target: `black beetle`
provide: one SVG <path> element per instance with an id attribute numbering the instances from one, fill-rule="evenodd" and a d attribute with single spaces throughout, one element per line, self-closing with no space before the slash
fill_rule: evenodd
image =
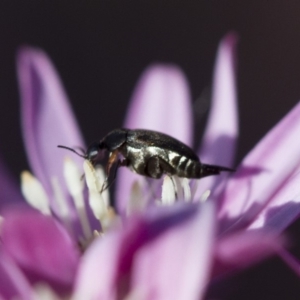
<path id="1" fill-rule="evenodd" d="M 136 173 L 156 179 L 161 178 L 163 174 L 171 175 L 177 175 L 178 177 L 195 178 L 200 178 L 212 175 L 216 175 L 223 171 L 233 172 L 234 170 L 230 168 L 214 165 L 210 165 L 201 163 L 198 157 L 192 149 L 178 140 L 168 135 L 155 131 L 139 129 L 134 130 L 124 129 L 115 129 L 108 134 L 99 142 L 95 142 L 91 144 L 83 155 L 77 153 L 74 149 L 59 145 L 58 147 L 70 150 L 90 161 L 95 166 L 103 149 L 109 152 L 109 159 L 106 167 L 107 177 L 105 184 L 107 183 L 111 168 L 114 163 L 117 163 L 116 171 L 119 166 L 127 166 Z M 118 159 L 120 154 L 125 158 L 122 160 Z M 105 189 L 109 186 L 107 185 L 101 189 Z"/>

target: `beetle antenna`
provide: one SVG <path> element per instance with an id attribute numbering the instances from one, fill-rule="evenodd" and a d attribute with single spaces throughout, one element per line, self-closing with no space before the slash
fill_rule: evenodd
<path id="1" fill-rule="evenodd" d="M 83 150 L 85 149 L 79 146 L 76 146 L 73 148 L 74 150 L 77 149 L 82 153 L 80 154 L 85 155 L 85 152 L 87 151 Z"/>
<path id="2" fill-rule="evenodd" d="M 79 156 L 85 158 L 86 160 L 87 156 L 79 153 L 75 150 L 72 148 L 66 146 L 60 145 L 59 145 L 56 147 L 66 149 L 73 152 Z"/>

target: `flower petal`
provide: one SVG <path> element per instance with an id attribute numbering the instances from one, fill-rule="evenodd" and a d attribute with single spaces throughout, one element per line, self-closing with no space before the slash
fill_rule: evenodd
<path id="1" fill-rule="evenodd" d="M 177 67 L 173 65 L 152 65 L 142 75 L 134 92 L 127 114 L 125 121 L 125 126 L 131 129 L 144 128 L 159 131 L 170 135 L 180 140 L 186 144 L 190 145 L 192 140 L 191 102 L 187 80 L 181 70 Z"/>
<path id="2" fill-rule="evenodd" d="M 215 264 L 213 273 L 213 277 L 226 274 L 227 273 L 243 269 L 262 260 L 267 257 L 278 252 L 284 242 L 282 238 L 272 233 L 263 232 L 263 231 L 250 230 L 228 235 L 222 238 L 219 238 L 215 249 Z"/>
<path id="3" fill-rule="evenodd" d="M 254 221 L 249 227 L 249 229 L 264 228 L 279 233 L 289 226 L 300 214 L 300 191 L 299 187 L 300 177 L 300 173 L 296 172 L 284 185 L 279 188 L 279 189 L 272 198 L 272 199 L 262 210 L 254 220 Z"/>
<path id="4" fill-rule="evenodd" d="M 240 226 L 247 226 L 273 197 L 276 192 L 285 185 L 288 180 L 297 172 L 299 172 L 300 164 L 300 144 L 298 140 L 300 129 L 300 102 L 279 124 L 266 135 L 263 139 L 247 156 L 243 161 L 238 170 L 228 182 L 225 190 L 221 196 L 220 200 L 223 205 L 220 212 L 220 216 L 227 225 L 222 227 L 224 230 L 234 222 L 234 219 L 239 221 Z"/>
<path id="5" fill-rule="evenodd" d="M 78 275 L 75 284 L 74 300 L 89 299 L 116 299 L 116 294 L 115 279 L 117 275 L 117 271 L 119 255 L 120 250 L 122 246 L 121 232 L 111 232 L 102 239 L 101 237 L 91 245 L 85 254 L 85 256 L 81 261 L 81 265 L 79 266 Z"/>
<path id="6" fill-rule="evenodd" d="M 144 272 L 136 258 L 140 256 L 140 263 L 144 264 L 145 255 L 154 255 L 150 260 L 157 258 L 158 251 L 161 246 L 164 251 L 160 259 L 167 258 L 164 267 L 160 266 L 160 274 L 171 272 L 173 263 L 177 271 L 179 263 L 186 272 L 191 272 L 186 279 L 182 278 L 181 292 L 184 294 L 192 285 L 192 294 L 196 290 L 201 294 L 208 274 L 209 260 L 209 251 L 211 246 L 213 227 L 213 215 L 211 207 L 206 206 L 199 210 L 199 206 L 179 203 L 170 207 L 150 208 L 147 213 L 141 216 L 136 215 L 128 220 L 123 231 L 111 232 L 94 243 L 87 251 L 79 269 L 75 293 L 75 299 L 110 299 L 123 298 L 131 292 L 135 293 L 135 283 L 138 275 Z M 169 286 L 169 281 L 164 287 L 152 277 L 152 287 L 156 288 L 158 293 L 165 294 Z M 185 264 L 181 264 L 183 251 L 186 255 L 193 255 L 188 257 Z M 156 277 L 156 272 L 143 273 L 145 281 L 147 276 Z M 182 251 L 178 252 L 174 251 L 174 244 L 179 245 Z M 151 267 L 156 268 L 164 262 L 160 261 Z M 179 254 L 175 261 L 170 258 L 177 253 Z M 189 244 L 185 249 L 180 246 Z M 186 234 L 192 238 L 187 239 Z M 168 253 L 171 257 L 167 259 Z M 168 297 L 162 299 L 172 299 Z M 197 268 L 198 264 L 202 266 Z M 149 249 L 156 250 L 153 252 Z"/>
<path id="7" fill-rule="evenodd" d="M 31 296 L 31 288 L 29 283 L 22 272 L 15 263 L 12 259 L 1 253 L 0 258 L 0 299 L 20 299 L 29 300 L 31 299 L 30 294 Z"/>
<path id="8" fill-rule="evenodd" d="M 125 128 L 135 129 L 139 128 L 155 130 L 168 134 L 180 140 L 186 144 L 190 145 L 192 140 L 192 120 L 191 103 L 188 84 L 184 75 L 178 67 L 171 65 L 153 65 L 146 70 L 139 81 L 132 98 L 127 114 L 124 125 Z M 140 177 L 123 168 L 119 170 L 118 182 L 116 191 L 117 205 L 119 211 L 124 213 L 133 182 Z"/>
<path id="9" fill-rule="evenodd" d="M 207 124 L 199 152 L 199 156 L 204 163 L 230 167 L 232 166 L 235 153 L 238 134 L 238 121 L 237 98 L 237 93 L 235 81 L 235 51 L 237 39 L 236 34 L 230 33 L 222 40 L 219 46 L 214 74 L 213 87 L 212 103 Z M 206 190 L 211 189 L 229 174 L 223 174 L 220 176 L 212 176 L 202 179 L 196 194 L 196 199 L 200 197 Z"/>
<path id="10" fill-rule="evenodd" d="M 66 155 L 65 150 L 57 149 L 57 145 L 62 144 L 72 147 L 77 146 L 83 146 L 84 143 L 67 98 L 56 72 L 48 57 L 41 50 L 30 48 L 23 48 L 19 53 L 17 61 L 19 83 L 20 85 L 21 103 L 22 125 L 24 140 L 29 161 L 34 172 L 48 192 L 51 190 L 49 179 L 55 176 L 59 177 L 60 182 L 63 182 L 62 167 L 63 159 Z M 80 167 L 82 164 L 82 158 L 74 156 L 74 160 L 77 160 Z"/>
<path id="11" fill-rule="evenodd" d="M 0 180 L 1 184 L 0 195 L 0 209 L 1 209 L 7 205 L 14 204 L 14 203 L 24 201 L 22 196 L 20 192 L 20 188 L 13 179 L 6 168 L 2 160 L 0 158 Z"/>
<path id="12" fill-rule="evenodd" d="M 79 258 L 79 254 L 75 245 L 63 228 L 50 217 L 42 215 L 36 211 L 29 209 L 17 209 L 15 208 L 8 211 L 4 214 L 4 219 L 2 233 L 3 246 L 5 253 L 15 261 L 26 274 L 32 282 L 47 281 L 56 291 L 61 292 L 70 291 L 72 286 Z"/>
<path id="13" fill-rule="evenodd" d="M 205 203 L 196 216 L 175 230 L 171 230 L 160 236 L 148 246 L 141 249 L 134 258 L 132 282 L 133 295 L 140 293 L 146 299 L 185 299 L 202 299 L 209 277 L 212 258 L 212 251 L 214 227 L 214 217 L 212 203 Z"/>

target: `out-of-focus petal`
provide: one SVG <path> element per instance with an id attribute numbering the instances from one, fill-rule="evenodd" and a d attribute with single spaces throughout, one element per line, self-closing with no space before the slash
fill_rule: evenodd
<path id="1" fill-rule="evenodd" d="M 0 191 L 0 210 L 7 205 L 12 204 L 23 201 L 23 198 L 20 191 L 20 187 L 16 184 L 6 168 L 1 158 L 0 159 L 0 184 L 1 182 Z"/>
<path id="2" fill-rule="evenodd" d="M 278 190 L 269 202 L 256 217 L 253 222 L 249 227 L 251 229 L 260 228 L 262 227 L 269 230 L 279 233 L 283 231 L 287 227 L 299 216 L 300 212 L 300 191 L 299 187 L 300 177 L 300 173 L 296 172 L 293 176 L 288 179 Z"/>
<path id="3" fill-rule="evenodd" d="M 239 220 L 239 224 L 243 226 L 247 226 L 273 197 L 280 188 L 284 186 L 291 177 L 299 171 L 300 165 L 300 144 L 298 140 L 300 129 L 300 102 L 275 128 L 266 135 L 263 139 L 247 156 L 243 161 L 238 170 L 228 182 L 220 200 L 223 206 L 220 211 L 220 216 L 227 225 L 222 228 L 226 230 L 227 226 L 232 226 L 232 222 Z"/>
<path id="4" fill-rule="evenodd" d="M 131 129 L 141 128 L 155 130 L 168 134 L 180 140 L 186 144 L 190 145 L 192 141 L 192 123 L 191 102 L 188 84 L 186 78 L 180 69 L 173 65 L 152 65 L 142 75 L 133 94 L 126 117 L 124 126 Z"/>
<path id="5" fill-rule="evenodd" d="M 226 36 L 221 42 L 218 51 L 213 80 L 213 87 L 212 104 L 210 110 L 209 116 L 201 146 L 198 153 L 201 160 L 206 163 L 223 166 L 232 167 L 234 157 L 235 153 L 238 134 L 238 121 L 237 98 L 237 93 L 235 79 L 235 51 L 237 39 L 236 35 L 232 33 Z M 222 176 L 212 176 L 202 179 L 197 190 L 196 198 L 200 198 L 207 189 L 211 189 L 219 183 L 225 177 L 229 175 L 224 173 Z"/>
<path id="6" fill-rule="evenodd" d="M 207 283 L 209 277 L 212 258 L 212 253 L 214 226 L 214 215 L 212 203 L 206 203 L 194 218 L 191 218 L 176 230 L 171 230 L 160 236 L 156 239 L 148 246 L 141 249 L 134 258 L 132 281 L 132 294 L 141 295 L 145 299 L 202 299 Z"/>
<path id="7" fill-rule="evenodd" d="M 3 253 L 1 253 L 0 256 L 0 299 L 19 299 L 30 300 L 31 290 L 30 284 L 27 280 L 22 272 L 12 259 Z"/>
<path id="8" fill-rule="evenodd" d="M 248 231 L 243 231 L 220 238 L 219 238 L 215 248 L 215 264 L 213 272 L 213 277 L 224 274 L 226 273 L 243 269 L 258 262 L 271 255 L 277 253 L 282 246 L 284 242 L 283 238 L 273 234 L 261 231 L 250 230 Z"/>
<path id="9" fill-rule="evenodd" d="M 184 75 L 180 69 L 173 65 L 153 65 L 147 69 L 141 77 L 133 94 L 127 113 L 125 120 L 124 127 L 132 129 L 140 128 L 154 130 L 168 134 L 178 139 L 186 144 L 191 145 L 193 135 L 192 126 L 192 121 L 191 102 L 188 84 Z M 119 171 L 117 188 L 116 193 L 118 211 L 123 212 L 125 209 L 133 182 L 140 177 L 131 173 L 128 169 L 124 168 Z"/>
<path id="10" fill-rule="evenodd" d="M 75 282 L 75 287 L 74 300 L 89 299 L 116 299 L 116 289 L 115 282 L 117 275 L 119 253 L 121 250 L 122 243 L 121 232 L 110 232 L 107 236 L 96 241 L 90 247 L 85 254 L 85 256 L 81 261 L 78 272 L 78 276 Z"/>
<path id="11" fill-rule="evenodd" d="M 166 248 L 176 242 L 183 244 L 188 242 L 186 236 L 181 236 L 190 231 L 184 228 L 190 227 L 192 233 L 189 234 L 195 233 L 197 223 L 206 224 L 197 229 L 202 233 L 197 241 L 206 242 L 197 253 L 197 258 L 199 254 L 199 262 L 206 258 L 207 260 L 203 261 L 203 274 L 200 267 L 198 276 L 193 277 L 193 281 L 197 277 L 200 281 L 199 293 L 201 291 L 202 285 L 207 278 L 207 266 L 209 266 L 209 258 L 207 252 L 211 245 L 212 219 L 210 208 L 203 208 L 203 212 L 199 212 L 200 207 L 182 203 L 167 207 L 162 207 L 150 208 L 145 215 L 131 217 L 125 225 L 124 231 L 119 231 L 111 232 L 94 243 L 87 251 L 79 269 L 77 281 L 75 285 L 75 299 L 116 299 L 118 297 L 122 299 L 131 292 L 131 288 L 134 287 L 132 280 L 137 280 L 135 272 L 141 272 L 135 259 L 139 253 L 153 244 L 160 248 L 160 244 L 165 244 Z M 186 267 L 186 271 L 190 267 L 189 263 L 194 263 L 193 259 L 186 262 L 186 266 L 182 265 L 182 268 Z M 166 268 L 171 268 L 174 261 L 168 263 L 164 262 Z M 187 247 L 189 254 L 194 254 L 195 249 Z M 192 244 L 200 246 L 197 242 L 192 241 L 188 241 Z M 148 274 L 156 277 L 156 271 Z M 178 264 L 182 259 L 180 255 L 177 259 Z M 178 231 L 178 240 L 175 238 Z M 172 253 L 178 253 L 171 249 Z M 187 288 L 184 281 L 183 286 Z M 207 232 L 203 232 L 206 227 Z M 152 255 L 151 250 L 148 255 Z M 160 243 L 156 244 L 159 239 Z"/>
<path id="12" fill-rule="evenodd" d="M 62 144 L 72 147 L 77 146 L 84 146 L 83 140 L 60 80 L 52 64 L 46 54 L 40 50 L 31 48 L 24 48 L 19 51 L 17 59 L 18 77 L 20 86 L 22 126 L 24 139 L 28 158 L 35 175 L 39 178 L 46 190 L 50 191 L 50 184 L 49 179 L 55 176 L 59 177 L 60 182 L 63 182 L 62 168 L 63 162 L 66 152 L 56 146 Z M 82 166 L 82 158 L 74 156 L 74 160 L 78 160 L 79 166 Z"/>
<path id="13" fill-rule="evenodd" d="M 57 292 L 65 292 L 71 290 L 79 258 L 79 254 L 75 245 L 67 233 L 59 224 L 55 222 L 53 218 L 43 215 L 36 211 L 29 209 L 18 209 L 14 208 L 5 212 L 2 233 L 3 248 L 6 254 L 14 260 L 21 269 L 25 272 L 29 279 L 33 282 L 46 280 Z"/>

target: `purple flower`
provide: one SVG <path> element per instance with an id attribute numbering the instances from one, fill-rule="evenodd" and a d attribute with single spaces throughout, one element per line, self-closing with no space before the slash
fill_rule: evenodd
<path id="1" fill-rule="evenodd" d="M 278 236 L 295 218 L 300 213 L 300 206 L 296 205 L 298 200 L 298 191 L 290 196 L 286 197 L 274 192 L 288 191 L 292 182 L 287 182 L 285 177 L 281 177 L 281 171 L 278 167 L 278 158 L 274 159 L 273 155 L 278 151 L 271 148 L 269 140 L 271 135 L 273 140 L 284 141 L 286 136 L 287 126 L 295 127 L 289 136 L 296 136 L 297 126 L 288 115 L 283 121 L 279 123 L 245 159 L 232 177 L 228 179 L 228 174 L 201 179 L 194 194 L 194 201 L 198 201 L 210 191 L 210 197 L 217 206 L 218 232 L 216 238 L 214 276 L 245 267 L 257 261 L 275 251 L 279 251 L 278 245 L 283 242 Z M 187 144 L 191 145 L 191 137 L 188 133 L 192 131 L 191 113 L 188 86 L 185 78 L 178 68 L 171 66 L 165 67 L 155 66 L 146 70 L 135 91 L 126 118 L 125 127 L 134 128 L 147 128 L 162 131 L 178 138 Z M 235 82 L 235 50 L 236 38 L 234 34 L 228 34 L 220 44 L 215 68 L 212 101 L 209 118 L 201 146 L 198 151 L 200 159 L 206 163 L 228 166 L 232 166 L 238 133 L 237 100 Z M 144 178 L 123 169 L 118 179 L 119 187 L 117 191 L 117 205 L 120 212 L 124 214 L 131 196 L 129 190 L 134 182 L 141 182 L 140 186 L 145 187 Z M 261 204 L 254 213 L 253 208 L 258 199 L 258 195 L 249 192 L 250 186 L 255 183 L 262 189 L 271 189 L 273 193 L 261 196 Z M 277 177 L 280 181 L 280 185 L 272 186 L 272 180 L 267 181 L 267 186 L 260 184 L 260 176 L 267 176 L 272 169 L 271 175 Z M 282 155 L 281 160 L 289 160 L 289 164 L 294 164 L 294 159 L 298 150 L 296 145 L 292 156 Z M 239 207 L 241 211 L 233 217 L 229 214 Z M 290 147 L 289 143 L 276 142 L 283 148 Z M 271 209 L 273 205 L 278 207 L 274 216 Z M 264 157 L 258 157 L 258 153 L 263 153 Z M 298 181 L 297 176 L 293 180 L 294 184 Z M 299 114 L 296 109 L 291 114 Z M 264 165 L 268 165 L 268 169 L 264 170 Z M 251 207 L 248 211 L 241 209 Z M 284 162 L 281 167 L 285 169 Z M 286 211 L 290 208 L 291 212 Z"/>
<path id="2" fill-rule="evenodd" d="M 195 205 L 182 204 L 163 208 L 159 210 L 151 209 L 145 214 L 132 217 L 126 222 L 123 230 L 113 232 L 105 237 L 105 241 L 97 240 L 88 250 L 85 258 L 82 262 L 76 284 L 75 299 L 81 299 L 85 296 L 89 299 L 122 299 L 126 296 L 130 299 L 197 299 L 203 295 L 209 276 L 209 271 L 212 261 L 212 253 L 214 226 L 214 216 L 213 205 L 206 203 L 201 206 Z M 103 285 L 99 286 L 100 281 Z"/>
<path id="3" fill-rule="evenodd" d="M 4 218 L 1 236 L 3 244 L 1 250 L 2 254 L 10 257 L 23 271 L 29 282 L 36 283 L 44 281 L 61 293 L 69 292 L 73 284 L 79 260 L 79 251 L 71 238 L 63 227 L 50 216 L 45 216 L 31 209 L 22 207 L 18 209 L 9 210 L 4 213 Z"/>
<path id="4" fill-rule="evenodd" d="M 300 117 L 299 105 L 264 138 L 244 160 L 233 176 L 224 175 L 191 182 L 174 178 L 172 184 L 167 176 L 160 188 L 158 181 L 149 181 L 122 168 L 118 175 L 116 204 L 123 221 L 122 226 L 109 205 L 108 194 L 99 194 L 103 172 L 84 163 L 88 192 L 80 180 L 82 159 L 71 154 L 75 162 L 65 158 L 67 152 L 54 148 L 59 144 L 84 147 L 84 143 L 55 70 L 43 51 L 23 48 L 18 57 L 18 69 L 21 97 L 24 141 L 34 176 L 27 172 L 22 175 L 22 192 L 27 201 L 41 212 L 24 207 L 18 208 L 12 207 L 3 212 L 4 220 L 1 226 L 3 243 L 0 249 L 0 295 L 4 298 L 18 296 L 23 299 L 40 299 L 48 293 L 57 298 L 67 294 L 74 299 L 201 299 L 210 278 L 250 265 L 275 252 L 283 256 L 281 233 L 299 214 L 299 193 L 297 188 L 300 146 L 296 143 Z M 125 128 L 146 128 L 168 133 L 191 146 L 192 132 L 192 117 L 188 84 L 182 72 L 175 66 L 154 65 L 145 71 L 134 93 L 126 118 Z M 198 152 L 203 162 L 232 167 L 238 131 L 238 124 L 234 65 L 236 36 L 230 33 L 220 44 L 214 75 L 212 106 L 201 146 Z M 7 182 L 0 195 L 0 202 L 17 200 L 21 197 L 1 168 L 0 178 Z M 81 260 L 77 243 L 85 250 Z M 99 220 L 105 233 L 96 238 L 100 231 Z"/>

